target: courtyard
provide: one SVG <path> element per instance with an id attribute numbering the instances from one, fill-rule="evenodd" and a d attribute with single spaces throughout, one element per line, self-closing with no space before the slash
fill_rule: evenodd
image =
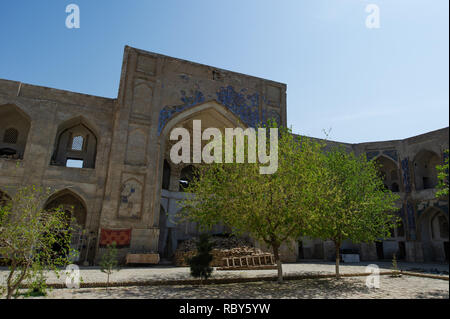
<path id="1" fill-rule="evenodd" d="M 366 283 L 366 276 L 352 277 L 344 277 L 339 280 L 332 278 L 321 278 L 294 280 L 287 280 L 281 285 L 273 281 L 257 281 L 277 274 L 274 270 L 213 271 L 212 279 L 224 279 L 253 278 L 253 282 L 242 282 L 227 284 L 191 285 L 183 285 L 181 281 L 192 279 L 189 274 L 189 268 L 185 267 L 159 266 L 151 267 L 130 267 L 122 269 L 111 276 L 112 284 L 123 284 L 123 287 L 99 288 L 61 289 L 52 289 L 46 297 L 35 297 L 49 299 L 133 299 L 137 298 L 148 299 L 180 299 L 201 299 L 222 298 L 245 299 L 350 299 L 436 299 L 449 298 L 449 285 L 448 280 L 404 275 L 394 278 L 389 275 L 381 275 L 379 288 L 367 288 Z M 334 274 L 334 263 L 328 262 L 307 261 L 309 262 L 283 264 L 283 271 L 285 276 L 305 275 Z M 399 269 L 416 273 L 437 275 L 448 278 L 449 264 L 428 264 L 399 262 Z M 96 267 L 80 268 L 80 273 L 83 283 L 91 283 L 95 288 L 95 283 L 105 283 L 105 275 Z M 351 274 L 365 273 L 368 263 L 357 263 L 341 265 L 341 275 Z M 47 273 L 47 282 L 55 284 L 66 282 L 64 273 L 59 279 L 54 273 Z M 391 264 L 387 262 L 376 262 L 381 272 L 391 270 Z M 0 280 L 5 280 L 7 272 L 6 268 L 1 268 L 0 273 Z M 157 282 L 157 284 L 142 284 L 150 281 Z M 173 283 L 180 280 L 181 284 Z"/>
<path id="2" fill-rule="evenodd" d="M 380 276 L 380 288 L 369 288 L 365 285 L 366 277 L 348 277 L 337 280 L 332 278 L 296 280 L 287 281 L 281 285 L 275 282 L 255 282 L 231 284 L 195 286 L 191 285 L 113 287 L 108 290 L 105 288 L 53 289 L 48 296 L 39 298 L 68 299 L 194 299 L 330 299 L 449 299 L 449 288 L 448 281 L 436 279 L 405 276 L 398 278 L 393 278 L 389 276 Z"/>

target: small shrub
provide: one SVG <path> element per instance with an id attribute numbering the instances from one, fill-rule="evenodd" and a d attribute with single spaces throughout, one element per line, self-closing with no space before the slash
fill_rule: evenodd
<path id="1" fill-rule="evenodd" d="M 108 290 L 109 288 L 110 275 L 114 272 L 117 271 L 121 270 L 120 269 L 117 258 L 117 251 L 116 244 L 114 241 L 112 244 L 107 246 L 107 250 L 106 252 L 102 257 L 100 262 L 101 272 L 106 273 L 107 275 L 107 284 L 106 286 Z"/>
<path id="2" fill-rule="evenodd" d="M 213 244 L 209 240 L 209 236 L 206 234 L 201 234 L 199 239 L 196 244 L 197 246 L 197 255 L 189 259 L 189 263 L 190 267 L 191 275 L 196 278 L 200 278 L 202 284 L 202 280 L 207 280 L 211 275 L 213 268 L 209 266 L 213 258 L 211 252 Z"/>
<path id="3" fill-rule="evenodd" d="M 392 272 L 391 277 L 401 277 L 401 274 L 397 264 L 396 254 L 394 252 L 393 256 L 392 265 Z"/>

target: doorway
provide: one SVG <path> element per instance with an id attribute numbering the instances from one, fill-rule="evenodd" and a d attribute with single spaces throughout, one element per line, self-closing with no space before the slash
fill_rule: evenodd
<path id="1" fill-rule="evenodd" d="M 448 262 L 449 262 L 449 243 L 447 240 L 445 243 L 444 241 L 444 245 L 445 261 Z"/>
<path id="2" fill-rule="evenodd" d="M 379 260 L 383 260 L 384 259 L 383 242 L 376 242 L 376 247 L 377 257 Z"/>
<path id="3" fill-rule="evenodd" d="M 399 260 L 404 260 L 406 257 L 406 249 L 405 242 L 401 241 L 399 242 L 398 243 L 398 256 L 397 256 Z"/>
<path id="4" fill-rule="evenodd" d="M 302 241 L 298 241 L 298 259 L 304 259 L 303 247 L 303 243 Z"/>

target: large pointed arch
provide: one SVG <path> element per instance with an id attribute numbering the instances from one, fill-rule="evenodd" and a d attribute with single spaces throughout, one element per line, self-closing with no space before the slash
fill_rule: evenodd
<path id="1" fill-rule="evenodd" d="M 164 166 L 164 162 L 167 161 L 171 168 L 170 179 L 172 187 L 176 187 L 174 181 L 179 181 L 182 168 L 185 164 L 174 164 L 170 159 L 170 146 L 173 141 L 169 141 L 170 132 L 177 127 L 183 127 L 189 130 L 192 130 L 192 121 L 198 119 L 202 120 L 202 130 L 210 127 L 214 127 L 222 130 L 225 128 L 240 128 L 244 129 L 248 127 L 239 118 L 226 107 L 214 100 L 212 100 L 187 108 L 172 116 L 161 129 L 158 142 L 160 149 L 158 161 L 158 172 L 155 176 L 155 183 L 162 189 Z M 158 198 L 155 203 L 153 216 L 154 224 L 157 225 L 158 218 L 160 213 L 158 204 L 159 200 Z M 178 189 L 173 189 L 173 191 L 178 191 Z M 166 177 L 168 170 L 166 170 Z"/>
<path id="2" fill-rule="evenodd" d="M 195 106 L 185 110 L 174 116 L 166 123 L 162 130 L 160 137 L 160 171 L 163 171 L 164 160 L 168 160 L 170 164 L 171 162 L 168 157 L 169 152 L 168 147 L 170 143 L 169 139 L 170 133 L 175 127 L 183 127 L 188 129 L 192 134 L 192 120 L 202 120 L 202 129 L 213 127 L 217 128 L 223 131 L 224 128 L 234 128 L 239 127 L 244 129 L 248 127 L 234 114 L 224 106 L 213 100 Z"/>
<path id="3" fill-rule="evenodd" d="M 239 127 L 246 128 L 247 126 L 234 114 L 224 106 L 213 100 L 197 105 L 193 107 L 186 109 L 179 113 L 173 116 L 163 127 L 160 136 L 165 139 L 170 133 L 170 131 L 180 123 L 190 119 L 195 119 L 201 116 L 201 115 L 209 113 L 213 116 L 215 115 L 216 119 L 224 124 L 229 125 L 225 127 Z"/>

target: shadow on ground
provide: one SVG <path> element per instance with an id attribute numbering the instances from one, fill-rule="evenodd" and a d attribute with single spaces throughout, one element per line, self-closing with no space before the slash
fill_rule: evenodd
<path id="1" fill-rule="evenodd" d="M 241 284 L 212 285 L 196 286 L 151 286 L 139 287 L 111 288 L 110 290 L 102 289 L 86 289 L 78 290 L 73 292 L 73 297 L 79 297 L 84 298 L 78 294 L 95 294 L 95 298 L 117 298 L 121 299 L 136 298 L 160 298 L 164 299 L 169 298 L 198 299 L 246 298 L 250 299 L 261 298 L 267 299 L 278 298 L 312 299 L 321 298 L 351 298 L 356 295 L 365 295 L 370 296 L 371 290 L 364 285 L 361 281 L 346 279 L 339 280 L 333 279 L 316 279 L 312 280 L 288 281 L 281 284 L 274 282 L 256 282 Z"/>

